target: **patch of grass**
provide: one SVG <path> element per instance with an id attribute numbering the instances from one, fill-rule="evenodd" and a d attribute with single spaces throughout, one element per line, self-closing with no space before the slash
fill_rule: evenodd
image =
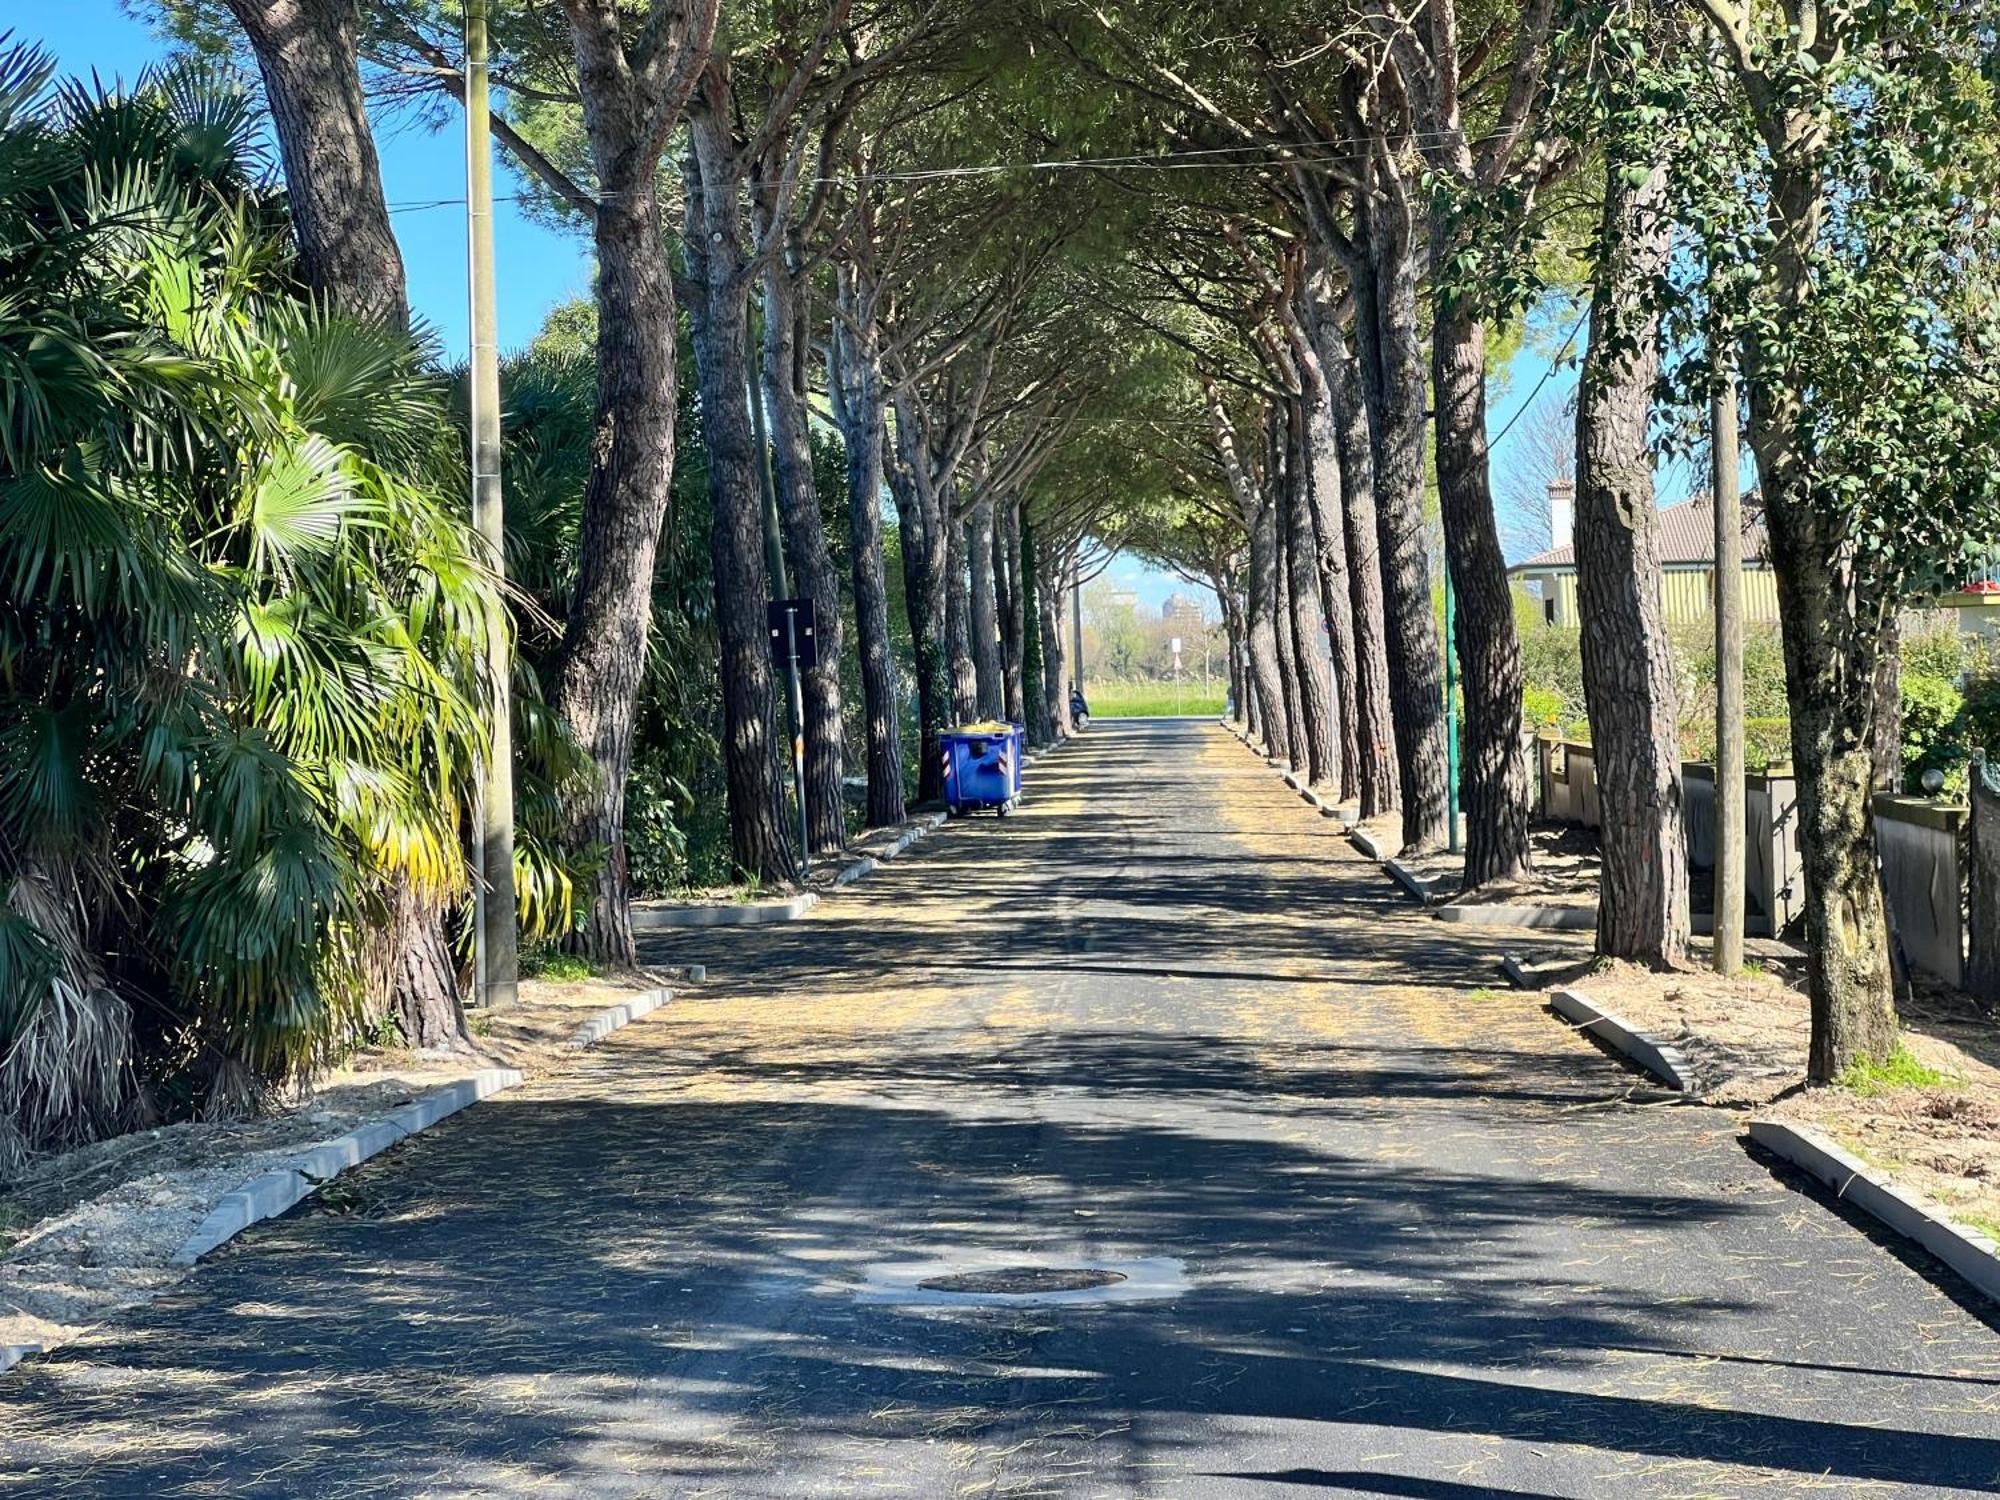
<path id="1" fill-rule="evenodd" d="M 1183 680 L 1178 697 L 1173 682 L 1140 681 L 1120 682 L 1109 681 L 1087 682 L 1084 691 L 1093 717 L 1165 717 L 1178 715 L 1220 717 L 1225 705 L 1227 683 L 1215 683 L 1205 692 L 1197 680 L 1191 683 Z"/>
<path id="2" fill-rule="evenodd" d="M 1950 1216 L 1957 1222 L 1995 1241 L 2000 1243 L 2000 1220 L 1984 1215 L 1953 1210 Z"/>
<path id="3" fill-rule="evenodd" d="M 1488 1001 L 1502 998 L 1502 992 L 1487 988 L 1480 988 L 1469 992 L 1467 999 L 1478 1001 Z"/>
<path id="4" fill-rule="evenodd" d="M 1746 975 L 1752 977 L 1762 977 L 1766 971 L 1764 963 L 1760 960 L 1753 958 L 1746 958 L 1742 965 L 1742 972 Z"/>
<path id="5" fill-rule="evenodd" d="M 1922 1062 L 1899 1040 L 1885 1060 L 1859 1059 L 1842 1072 L 1836 1081 L 1839 1086 L 1864 1097 L 1874 1097 L 1897 1089 L 1915 1089 L 1959 1086 L 1962 1081 Z"/>
<path id="6" fill-rule="evenodd" d="M 546 948 L 533 948 L 523 952 L 520 965 L 523 976 L 562 983 L 582 982 L 595 977 L 597 970 L 588 960 L 580 956 Z"/>
<path id="7" fill-rule="evenodd" d="M 482 1011 L 473 1013 L 470 1019 L 469 1026 L 473 1035 L 483 1038 L 491 1035 L 493 1028 L 493 1019 L 490 1013 Z"/>

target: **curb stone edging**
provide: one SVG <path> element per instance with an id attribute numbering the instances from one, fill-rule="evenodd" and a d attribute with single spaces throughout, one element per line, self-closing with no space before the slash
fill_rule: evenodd
<path id="1" fill-rule="evenodd" d="M 630 1000 L 603 1010 L 579 1027 L 566 1044 L 568 1048 L 578 1051 L 586 1049 L 624 1026 L 653 1012 L 671 999 L 673 993 L 669 988 L 657 987 L 637 995 Z M 691 979 L 702 977 L 690 975 Z"/>
<path id="2" fill-rule="evenodd" d="M 1427 909 L 1438 910 L 1438 902 L 1423 880 L 1398 859 L 1392 857 L 1381 860 L 1382 867 L 1403 890 Z"/>
<path id="3" fill-rule="evenodd" d="M 1516 988 L 1523 990 L 1532 990 L 1536 988 L 1519 956 L 1514 954 L 1503 954 L 1501 964 L 1502 975 Z"/>
<path id="4" fill-rule="evenodd" d="M 284 1212 L 345 1171 L 475 1103 L 519 1084 L 524 1076 L 516 1069 L 494 1068 L 438 1088 L 339 1137 L 293 1155 L 284 1168 L 254 1178 L 221 1198 L 167 1264 L 184 1269 L 258 1222 Z M 670 988 L 657 987 L 598 1013 L 578 1028 L 565 1045 L 579 1052 L 659 1008 L 673 997 Z M 0 1345 L 0 1373 L 28 1357 L 47 1352 L 42 1343 Z"/>
<path id="5" fill-rule="evenodd" d="M 224 1197 L 169 1260 L 170 1265 L 187 1267 L 255 1223 L 286 1211 L 326 1182 L 402 1140 L 419 1133 L 475 1103 L 518 1085 L 524 1077 L 517 1069 L 492 1068 L 434 1090 L 339 1137 L 294 1155 L 282 1169 L 259 1176 Z M 565 1046 L 580 1051 L 667 1003 L 673 992 L 657 987 L 598 1013 L 577 1029 Z"/>
<path id="6" fill-rule="evenodd" d="M 1550 1008 L 1583 1031 L 1676 1090 L 1691 1095 L 1694 1091 L 1689 1080 L 1692 1069 L 1683 1054 L 1676 1048 L 1642 1032 L 1573 989 L 1557 988 L 1548 991 Z"/>
<path id="7" fill-rule="evenodd" d="M 1348 837 L 1351 845 L 1369 859 L 1379 865 L 1385 865 L 1391 857 L 1369 834 L 1357 827 L 1349 830 Z"/>
<path id="8" fill-rule="evenodd" d="M 171 1266 L 187 1267 L 257 1222 L 285 1212 L 327 1182 L 396 1143 L 422 1131 L 478 1101 L 521 1083 L 523 1075 L 516 1069 L 485 1069 L 470 1077 L 432 1091 L 337 1138 L 292 1156 L 284 1167 L 255 1178 L 223 1196 L 169 1260 Z"/>
<path id="9" fill-rule="evenodd" d="M 1990 1238 L 1954 1222 L 1942 1209 L 1913 1193 L 1900 1189 L 1816 1130 L 1771 1120 L 1752 1120 L 1747 1131 L 1750 1141 L 1793 1165 L 1831 1189 L 1838 1199 L 1851 1203 L 1894 1232 L 1910 1240 L 1940 1260 L 1987 1297 L 2000 1302 L 2000 1247 Z"/>
<path id="10" fill-rule="evenodd" d="M 779 902 L 673 907 L 635 907 L 631 914 L 634 931 L 662 931 L 679 929 L 766 925 L 798 920 L 812 910 L 822 898 L 822 892 L 806 891 Z M 879 868 L 882 862 L 896 857 L 949 820 L 945 812 L 920 813 L 890 844 L 845 861 L 830 883 L 833 889 L 842 888 Z M 1033 762 L 1031 758 L 1024 758 L 1023 769 Z"/>

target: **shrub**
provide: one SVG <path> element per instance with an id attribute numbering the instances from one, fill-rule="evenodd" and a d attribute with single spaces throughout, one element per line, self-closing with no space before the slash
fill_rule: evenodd
<path id="1" fill-rule="evenodd" d="M 1961 737 L 1966 699 L 1951 679 L 1909 670 L 1906 663 L 1900 685 L 1902 723 L 1900 739 L 1906 787 L 1917 788 L 1925 771 L 1935 768 L 1946 774 L 1948 785 L 1967 757 Z"/>

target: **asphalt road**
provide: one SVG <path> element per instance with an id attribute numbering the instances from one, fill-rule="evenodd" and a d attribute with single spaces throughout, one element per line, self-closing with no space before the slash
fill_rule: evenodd
<path id="1" fill-rule="evenodd" d="M 496 1098 L 342 1179 L 335 1192 L 241 1238 L 135 1320 L 0 1377 L 0 1495 L 1188 1496 L 1617 1497 L 1986 1493 L 2000 1486 L 2000 1336 L 1975 1296 L 1746 1155 L 1727 1115 L 1668 1102 L 1493 976 L 1502 939 L 1420 916 L 1240 745 L 1211 725 L 1103 723 L 1035 769 L 1022 813 L 947 830 L 793 926 L 656 941 L 652 958 L 707 962 L 709 983 L 606 1043 L 571 1074 Z M 908 1289 L 921 1276 L 1007 1267 L 1125 1271 L 1116 1301 L 979 1305 Z"/>

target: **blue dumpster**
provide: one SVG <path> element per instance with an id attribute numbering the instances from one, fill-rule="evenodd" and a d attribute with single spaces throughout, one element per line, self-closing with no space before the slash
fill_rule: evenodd
<path id="1" fill-rule="evenodd" d="M 991 808 L 1003 817 L 1013 809 L 1021 793 L 1021 763 L 1025 734 L 1023 727 L 999 722 L 983 722 L 959 726 L 943 732 L 939 738 L 945 797 L 949 811 L 957 816 L 978 808 Z"/>

